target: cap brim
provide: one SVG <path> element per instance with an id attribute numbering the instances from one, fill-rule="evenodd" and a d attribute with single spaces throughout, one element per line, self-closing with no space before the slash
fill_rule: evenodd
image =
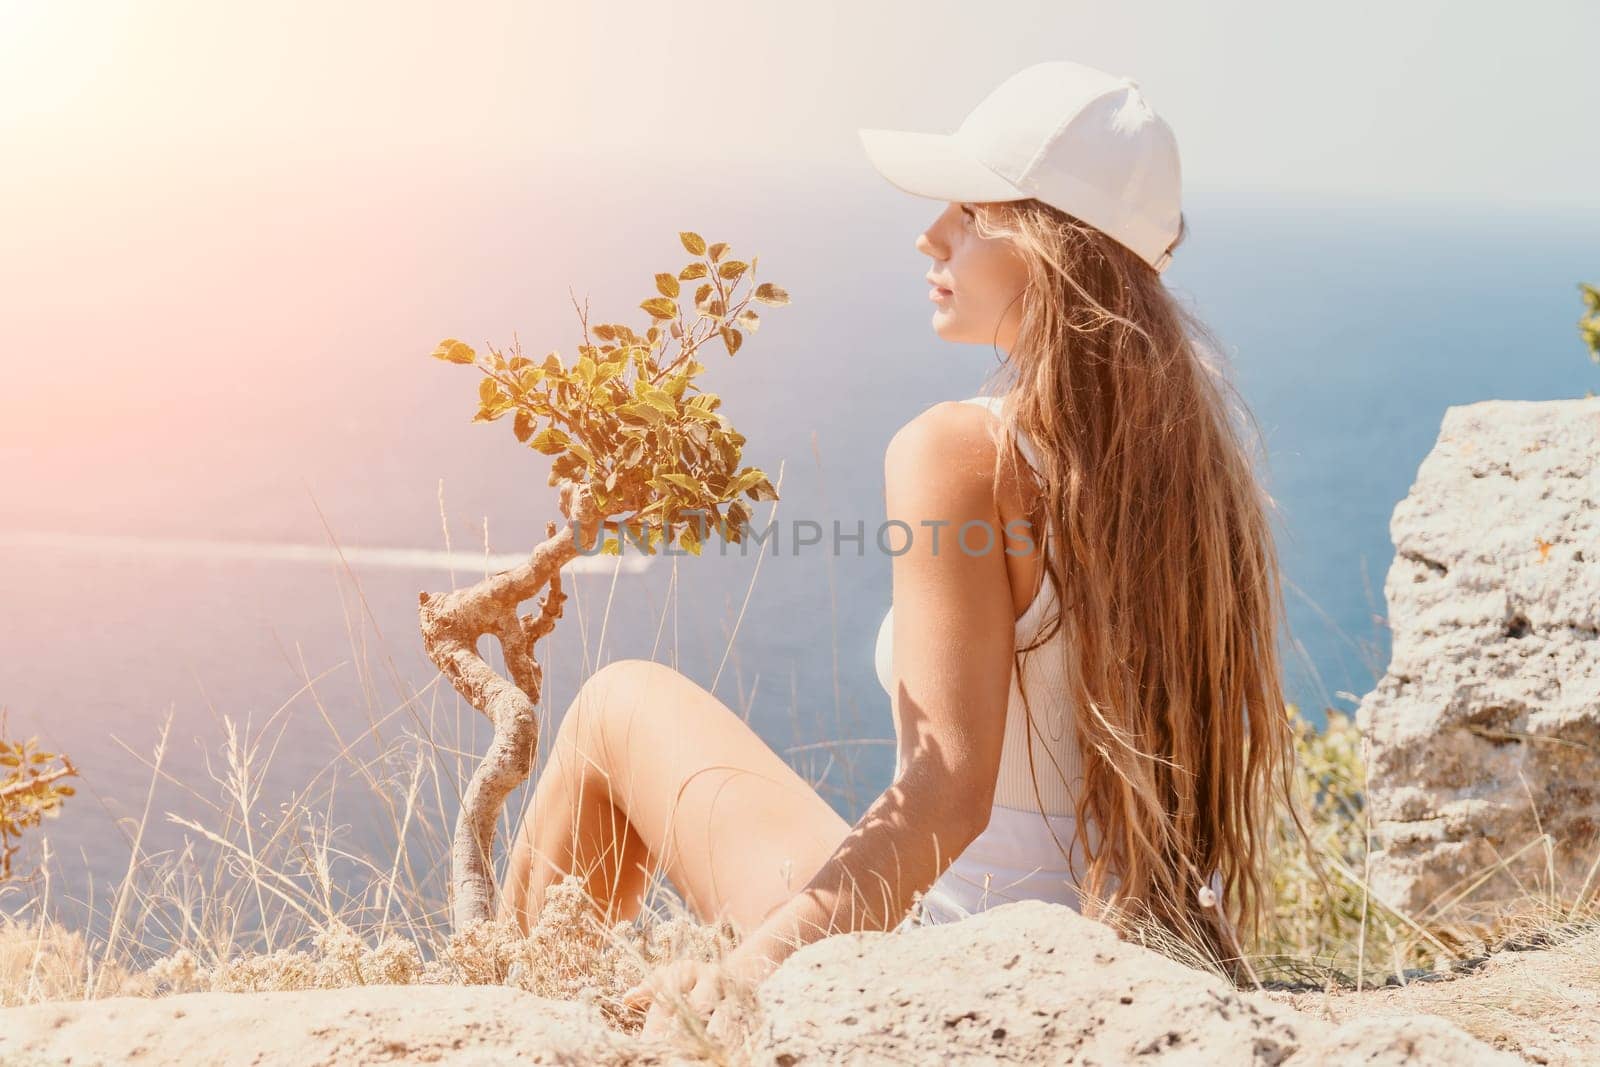
<path id="1" fill-rule="evenodd" d="M 870 162 L 890 183 L 910 194 L 939 200 L 976 202 L 1021 200 L 1030 196 L 964 152 L 954 135 L 881 129 L 864 129 L 857 130 Z"/>

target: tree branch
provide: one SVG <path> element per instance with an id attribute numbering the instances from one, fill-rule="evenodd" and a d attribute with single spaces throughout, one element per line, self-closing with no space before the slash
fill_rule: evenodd
<path id="1" fill-rule="evenodd" d="M 491 861 L 496 822 L 508 795 L 528 778 L 538 746 L 537 708 L 543 675 L 534 654 L 535 642 L 552 631 L 565 603 L 559 573 L 567 562 L 594 546 L 603 520 L 587 489 L 565 480 L 561 488 L 561 509 L 570 525 L 558 535 L 555 521 L 547 523 L 547 539 L 535 547 L 527 561 L 468 587 L 445 593 L 419 595 L 419 616 L 424 647 L 429 657 L 463 698 L 489 719 L 495 735 L 464 791 L 452 846 L 452 917 L 455 930 L 494 915 L 496 891 Z M 511 679 L 502 678 L 477 651 L 478 639 L 492 634 L 500 643 Z M 538 613 L 518 616 L 519 604 L 544 590 Z"/>

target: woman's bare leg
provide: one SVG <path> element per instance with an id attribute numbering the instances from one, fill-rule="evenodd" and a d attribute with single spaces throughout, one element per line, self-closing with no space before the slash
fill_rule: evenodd
<path id="1" fill-rule="evenodd" d="M 584 684 L 561 723 L 544 771 L 536 782 L 532 804 L 513 845 L 499 914 L 516 916 L 525 931 L 542 907 L 545 890 L 569 872 L 580 874 L 607 922 L 631 919 L 640 911 L 650 871 L 663 870 L 702 922 L 726 917 L 746 933 L 804 885 L 852 830 L 815 790 L 718 698 L 676 670 L 652 661 L 629 659 L 606 665 Z"/>

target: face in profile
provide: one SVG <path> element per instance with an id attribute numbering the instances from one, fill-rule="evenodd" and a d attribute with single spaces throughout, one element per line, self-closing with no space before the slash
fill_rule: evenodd
<path id="1" fill-rule="evenodd" d="M 992 345 L 1009 352 L 1023 316 L 1021 294 L 1028 284 L 1025 264 L 1008 237 L 985 237 L 978 231 L 977 204 L 952 201 L 916 240 L 917 250 L 931 258 L 929 298 L 934 307 L 933 326 L 939 337 L 949 342 Z"/>

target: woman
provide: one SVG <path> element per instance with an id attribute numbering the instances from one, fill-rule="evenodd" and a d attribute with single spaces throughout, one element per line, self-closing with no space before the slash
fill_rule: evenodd
<path id="1" fill-rule="evenodd" d="M 1216 960 L 1238 955 L 1236 932 L 1254 924 L 1265 890 L 1262 858 L 1274 803 L 1288 795 L 1292 758 L 1274 639 L 1282 607 L 1267 508 L 1225 400 L 1229 388 L 1201 348 L 1207 331 L 1174 300 L 1159 278 L 1183 235 L 1176 142 L 1133 83 L 1071 62 L 1028 66 L 980 102 L 954 135 L 861 130 L 871 162 L 896 186 L 946 204 L 915 244 L 930 259 L 934 330 L 946 341 L 992 345 L 1001 353 L 1002 393 L 933 405 L 894 434 L 885 459 L 887 517 L 914 532 L 892 565 L 893 601 L 875 650 L 898 736 L 895 780 L 851 827 L 734 713 L 699 685 L 664 665 L 631 659 L 594 674 L 570 707 L 514 849 L 502 916 L 536 917 L 547 886 L 579 871 L 609 922 L 637 915 L 649 869 L 663 869 L 702 919 L 729 918 L 744 936 L 730 963 L 734 979 L 757 983 L 797 946 L 841 931 L 953 920 L 1005 900 L 1034 897 L 1155 922 Z M 659 973 L 629 996 L 639 1006 L 661 988 L 685 993 L 705 1013 L 721 995 L 713 968 L 684 963 Z"/>

